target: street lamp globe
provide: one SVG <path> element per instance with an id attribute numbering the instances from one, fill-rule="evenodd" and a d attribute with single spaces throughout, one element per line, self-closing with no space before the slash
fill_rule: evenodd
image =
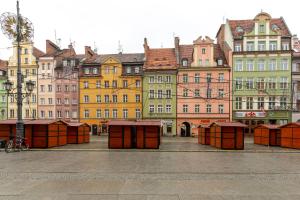
<path id="1" fill-rule="evenodd" d="M 13 83 L 10 81 L 8 80 L 3 83 L 4 89 L 8 92 L 10 92 L 12 89 Z"/>
<path id="2" fill-rule="evenodd" d="M 30 94 L 33 90 L 35 85 L 33 81 L 30 80 L 26 82 L 26 88 L 29 92 Z"/>

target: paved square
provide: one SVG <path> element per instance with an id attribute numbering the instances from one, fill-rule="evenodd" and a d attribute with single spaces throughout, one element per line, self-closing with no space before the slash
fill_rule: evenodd
<path id="1" fill-rule="evenodd" d="M 221 152 L 205 151 L 211 149 L 196 144 L 196 138 L 163 138 L 164 142 L 160 151 L 141 151 L 137 150 L 127 151 L 118 150 L 110 151 L 105 148 L 106 137 L 94 138 L 89 146 L 94 148 L 87 148 L 88 145 L 77 145 L 77 149 L 72 145 L 46 151 L 33 151 L 7 154 L 0 151 L 0 199 L 38 199 L 46 200 L 59 199 L 124 200 L 205 200 L 209 199 L 224 200 L 264 200 L 268 199 L 279 200 L 300 199 L 300 151 L 274 148 L 254 145 L 248 139 L 246 151 L 227 151 Z M 175 149 L 183 150 L 189 147 L 188 151 L 180 152 Z"/>

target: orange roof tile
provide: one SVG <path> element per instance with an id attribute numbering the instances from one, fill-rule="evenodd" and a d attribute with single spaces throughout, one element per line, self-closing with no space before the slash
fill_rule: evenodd
<path id="1" fill-rule="evenodd" d="M 177 67 L 177 65 L 175 53 L 175 49 L 173 48 L 160 48 L 156 49 L 149 49 L 146 53 L 146 61 L 144 67 L 145 70 L 159 70 L 172 69 L 176 69 Z"/>

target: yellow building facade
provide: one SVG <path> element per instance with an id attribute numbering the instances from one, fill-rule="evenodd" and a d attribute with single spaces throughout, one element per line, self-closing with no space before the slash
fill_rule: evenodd
<path id="1" fill-rule="evenodd" d="M 80 122 L 86 123 L 90 125 L 94 133 L 105 132 L 107 131 L 107 121 L 115 119 L 122 119 L 133 120 L 141 118 L 142 114 L 142 71 L 144 56 L 143 54 L 112 54 L 108 55 L 98 55 L 93 58 L 82 62 L 80 70 L 80 76 L 79 85 L 80 87 L 79 98 Z"/>

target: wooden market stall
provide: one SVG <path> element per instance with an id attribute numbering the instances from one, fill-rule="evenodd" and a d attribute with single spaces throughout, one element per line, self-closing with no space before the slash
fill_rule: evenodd
<path id="1" fill-rule="evenodd" d="M 155 149 L 159 148 L 160 142 L 161 126 L 161 122 L 156 120 L 141 120 L 137 121 L 117 120 L 113 120 L 108 123 L 109 134 L 108 147 L 111 148 L 120 148 L 118 149 L 127 148 L 138 148 L 142 149 L 146 148 L 151 149 Z"/>
<path id="2" fill-rule="evenodd" d="M 89 143 L 90 139 L 90 128 L 88 124 L 84 123 L 73 123 L 69 122 L 71 123 L 67 123 L 67 143 L 70 144 L 76 144 Z"/>
<path id="3" fill-rule="evenodd" d="M 284 125 L 280 127 L 281 133 L 281 146 L 284 147 L 299 149 L 300 149 L 300 123 L 298 122 L 296 123 L 291 123 Z"/>
<path id="4" fill-rule="evenodd" d="M 280 139 L 281 141 L 280 130 L 279 125 L 265 124 L 261 124 L 254 128 L 254 144 L 257 144 L 271 146 L 280 146 Z"/>
<path id="5" fill-rule="evenodd" d="M 25 123 L 25 130 L 29 131 L 31 134 L 31 140 L 32 148 L 47 148 L 51 147 L 62 146 L 67 144 L 67 123 L 64 122 L 59 120 L 60 121 L 54 120 L 32 120 Z"/>
<path id="6" fill-rule="evenodd" d="M 198 144 L 209 145 L 210 145 L 210 126 L 207 124 L 201 124 L 203 125 L 199 125 L 198 128 Z"/>
<path id="7" fill-rule="evenodd" d="M 248 127 L 244 124 L 237 122 L 215 122 L 210 125 L 210 145 L 217 148 L 223 149 L 236 150 L 240 150 L 244 149 L 244 136 L 245 128 Z"/>
<path id="8" fill-rule="evenodd" d="M 16 137 L 16 124 L 17 120 L 13 119 L 9 120 L 1 120 L 0 123 L 0 139 L 8 141 L 10 138 L 11 137 Z M 24 137 L 27 139 L 27 142 L 29 145 L 30 148 L 32 146 L 31 141 L 31 133 L 29 129 L 25 127 L 24 129 L 25 131 Z M 25 123 L 29 120 L 23 120 L 24 124 Z"/>

